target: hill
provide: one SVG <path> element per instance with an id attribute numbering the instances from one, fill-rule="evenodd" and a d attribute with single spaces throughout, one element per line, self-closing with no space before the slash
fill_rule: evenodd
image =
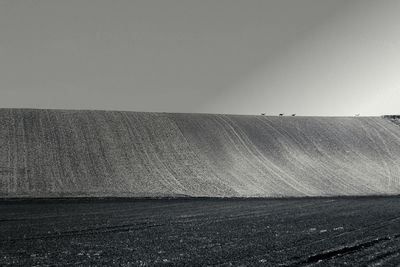
<path id="1" fill-rule="evenodd" d="M 12 109 L 0 109 L 0 197 L 118 196 L 181 196 L 258 197 L 400 194 L 400 127 L 388 119 L 380 117 L 283 117 L 201 114 L 144 113 L 136 112 Z"/>

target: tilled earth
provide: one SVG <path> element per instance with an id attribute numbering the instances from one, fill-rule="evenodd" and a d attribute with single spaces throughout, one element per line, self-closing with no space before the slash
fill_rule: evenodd
<path id="1" fill-rule="evenodd" d="M 4 200 L 0 202 L 0 266 L 42 266 L 87 265 L 150 266 L 158 265 L 197 266 L 213 265 L 226 266 L 303 266 L 307 265 L 326 266 L 376 266 L 380 265 L 391 266 L 400 264 L 400 197 L 363 197 L 357 198 L 253 199 L 81 199 L 59 200 Z"/>

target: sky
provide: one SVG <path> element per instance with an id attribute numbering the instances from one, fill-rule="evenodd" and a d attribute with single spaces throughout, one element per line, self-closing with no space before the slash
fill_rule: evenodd
<path id="1" fill-rule="evenodd" d="M 400 1 L 382 0 L 137 0 L 0 0 L 0 108 L 23 108 L 92 109 L 167 112 L 246 114 L 266 113 L 272 115 L 280 113 L 310 116 L 369 116 L 400 113 Z"/>

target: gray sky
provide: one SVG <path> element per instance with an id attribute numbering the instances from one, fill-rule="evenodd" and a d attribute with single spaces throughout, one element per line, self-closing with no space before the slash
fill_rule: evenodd
<path id="1" fill-rule="evenodd" d="M 375 115 L 400 113 L 400 1 L 301 0 L 74 0 L 0 0 L 0 107 L 91 109 L 250 114 L 296 113 L 300 115 Z"/>

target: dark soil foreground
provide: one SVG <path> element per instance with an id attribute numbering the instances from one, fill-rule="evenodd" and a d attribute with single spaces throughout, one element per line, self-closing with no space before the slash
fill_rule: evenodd
<path id="1" fill-rule="evenodd" d="M 334 266 L 384 265 L 391 266 L 400 264 L 400 197 L 371 197 L 367 198 L 319 198 L 297 199 L 175 199 L 143 200 L 133 199 L 30 200 L 5 200 L 0 202 L 0 266 L 24 265 L 28 266 L 99 265 L 146 266 L 161 265 L 196 266 L 213 265 L 228 266 L 232 265 L 297 266 L 307 265 Z"/>

